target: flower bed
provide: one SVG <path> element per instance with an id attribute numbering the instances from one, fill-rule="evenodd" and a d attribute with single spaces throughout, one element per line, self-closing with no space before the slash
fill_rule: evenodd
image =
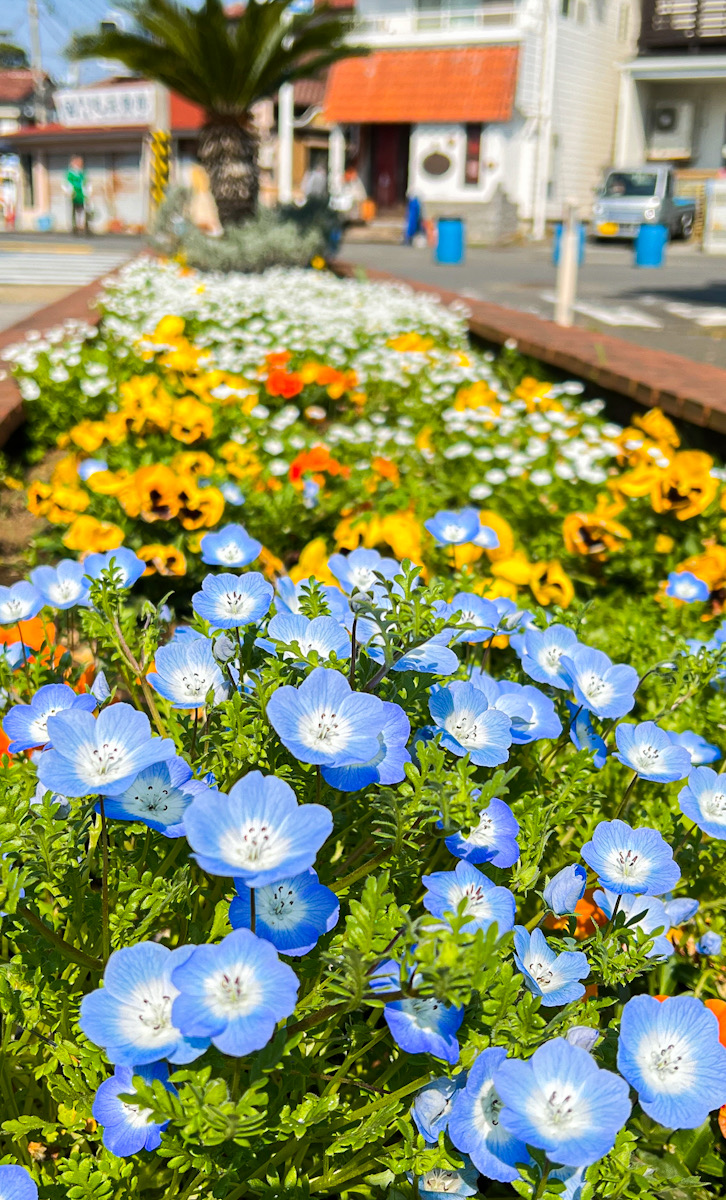
<path id="1" fill-rule="evenodd" d="M 62 1197 L 425 1197 L 714 1197 L 722 1195 L 725 1160 L 718 1113 L 726 1103 L 726 984 L 722 954 L 726 786 L 721 781 L 726 629 L 718 622 L 726 580 L 721 469 L 655 410 L 621 430 L 575 384 L 538 381 L 509 350 L 497 362 L 468 345 L 463 316 L 400 291 L 303 272 L 226 281 L 141 262 L 108 291 L 100 330 L 28 342 L 11 354 L 39 452 L 61 436 L 52 478 L 29 483 L 29 507 L 42 518 L 28 580 L 0 589 L 0 681 L 5 709 L 0 874 L 3 919 L 0 1197 Z"/>

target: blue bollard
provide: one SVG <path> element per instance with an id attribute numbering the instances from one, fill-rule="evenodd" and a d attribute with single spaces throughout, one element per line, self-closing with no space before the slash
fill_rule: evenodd
<path id="1" fill-rule="evenodd" d="M 644 267 L 655 268 L 664 266 L 665 249 L 669 236 L 669 231 L 667 226 L 659 224 L 642 224 L 635 239 L 634 250 L 636 267 Z"/>
<path id="2" fill-rule="evenodd" d="M 555 266 L 559 265 L 561 250 L 563 231 L 563 222 L 555 223 L 552 250 L 552 264 Z M 578 222 L 578 266 L 582 266 L 585 259 L 586 233 L 585 225 L 581 222 Z"/>
<path id="3" fill-rule="evenodd" d="M 459 264 L 464 261 L 465 253 L 465 225 L 462 218 L 445 218 L 438 218 L 437 227 L 438 233 L 434 259 L 441 264 Z"/>

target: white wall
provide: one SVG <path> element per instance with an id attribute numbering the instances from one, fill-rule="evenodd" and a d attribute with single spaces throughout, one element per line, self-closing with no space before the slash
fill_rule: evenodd
<path id="1" fill-rule="evenodd" d="M 639 24 L 639 6 L 636 0 L 570 0 L 570 16 L 559 16 L 553 106 L 553 145 L 548 202 L 549 215 L 559 215 L 563 201 L 574 199 L 585 205 L 589 204 L 603 170 L 614 162 L 617 113 L 620 99 L 620 65 L 635 53 Z"/>

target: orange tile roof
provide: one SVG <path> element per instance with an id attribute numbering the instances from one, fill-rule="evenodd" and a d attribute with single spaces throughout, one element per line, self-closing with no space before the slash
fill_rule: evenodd
<path id="1" fill-rule="evenodd" d="M 517 75 L 518 51 L 516 46 L 384 51 L 339 62 L 331 69 L 324 112 L 328 121 L 341 123 L 496 122 L 508 120 L 512 115 Z"/>

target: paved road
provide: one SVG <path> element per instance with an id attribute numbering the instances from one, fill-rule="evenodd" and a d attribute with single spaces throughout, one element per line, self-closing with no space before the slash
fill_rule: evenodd
<path id="1" fill-rule="evenodd" d="M 142 239 L 119 237 L 94 237 L 87 241 L 67 235 L 26 235 L 0 233 L 0 330 L 5 329 L 72 291 L 110 272 L 137 253 L 143 244 Z"/>
<path id="2" fill-rule="evenodd" d="M 631 248 L 621 244 L 589 244 L 579 278 L 577 324 L 603 331 L 652 348 L 665 350 L 726 368 L 726 258 L 704 255 L 694 247 L 675 243 L 668 248 L 666 266 L 658 270 L 634 268 Z M 431 250 L 400 246 L 351 243 L 343 246 L 339 257 L 358 264 L 459 291 L 464 297 L 486 300 L 552 318 L 556 270 L 551 264 L 549 247 L 539 245 L 496 249 L 471 248 L 463 266 L 446 266 L 433 263 Z"/>

